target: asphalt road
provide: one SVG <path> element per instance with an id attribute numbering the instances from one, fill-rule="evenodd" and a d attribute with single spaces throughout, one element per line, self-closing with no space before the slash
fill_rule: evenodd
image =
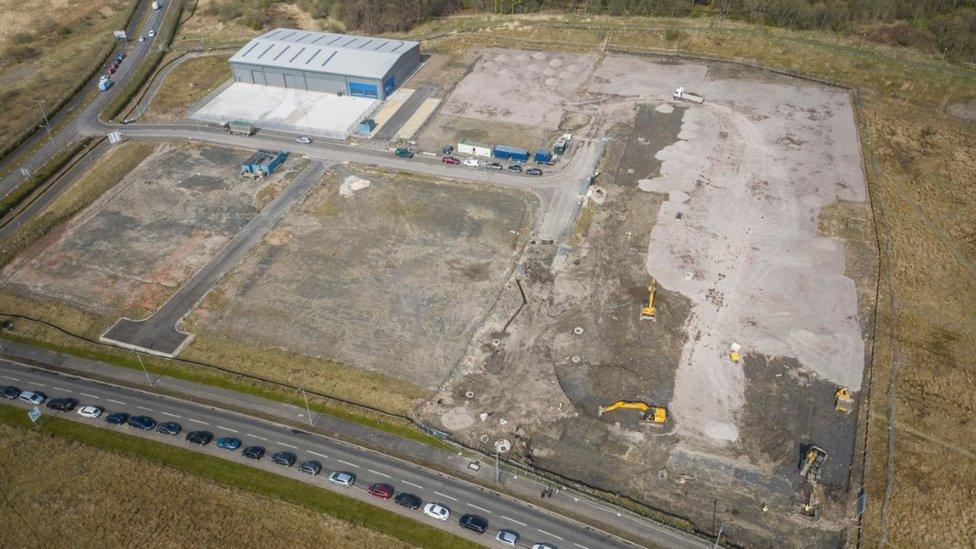
<path id="1" fill-rule="evenodd" d="M 174 421 L 182 425 L 184 431 L 175 437 L 154 433 L 144 433 L 128 426 L 112 426 L 105 423 L 104 417 L 93 420 L 82 418 L 73 412 L 61 413 L 42 407 L 44 414 L 53 415 L 103 428 L 113 429 L 254 466 L 342 493 L 454 533 L 483 544 L 491 542 L 496 531 L 503 528 L 517 531 L 521 536 L 520 547 L 529 547 L 534 543 L 546 542 L 558 547 L 585 549 L 620 547 L 634 547 L 631 543 L 550 512 L 453 477 L 343 442 L 248 416 L 169 397 L 47 371 L 0 359 L 0 384 L 45 393 L 48 398 L 71 397 L 78 399 L 82 405 L 97 405 L 107 411 L 150 416 L 159 422 Z M 373 482 L 391 483 L 397 490 L 413 493 L 427 502 L 438 502 L 451 509 L 451 517 L 447 522 L 436 521 L 421 514 L 368 495 L 366 488 Z M 255 445 L 266 447 L 266 459 L 256 462 L 243 458 L 239 452 L 220 449 L 213 444 L 202 447 L 185 442 L 184 434 L 194 430 L 207 430 L 216 437 L 229 436 L 240 438 L 244 446 Z M 480 514 L 489 520 L 489 532 L 480 536 L 457 527 L 456 520 L 464 513 Z M 358 476 L 353 488 L 332 487 L 325 478 L 332 471 L 348 471 Z M 291 451 L 298 455 L 296 467 L 287 468 L 271 463 L 268 458 L 276 451 Z M 314 477 L 298 472 L 297 464 L 309 459 L 321 461 L 324 473 Z M 672 539 L 661 539 L 667 547 L 701 547 L 700 543 L 672 533 Z M 31 406 L 22 401 L 12 401 L 25 410 Z"/>
<path id="2" fill-rule="evenodd" d="M 50 139 L 45 131 L 40 131 L 0 163 L 0 168 L 4 168 L 14 162 L 18 162 L 10 173 L 0 180 L 0 196 L 5 195 L 26 179 L 19 170 L 26 167 L 32 173 L 36 171 L 61 150 L 84 133 L 81 129 L 98 120 L 98 116 L 111 99 L 123 88 L 126 81 L 141 63 L 152 47 L 154 40 L 148 38 L 143 43 L 136 40 L 140 34 L 146 34 L 149 29 L 158 29 L 161 20 L 170 3 L 166 1 L 160 10 L 152 10 L 141 29 L 136 29 L 151 2 L 144 0 L 137 9 L 126 33 L 133 38 L 128 48 L 119 47 L 113 53 L 112 58 L 121 51 L 126 51 L 127 57 L 121 64 L 118 70 L 112 77 L 115 85 L 107 91 L 99 93 L 63 128 Z M 111 60 L 109 60 L 100 72 L 94 76 L 71 102 L 50 120 L 52 126 L 56 126 L 78 108 L 92 90 L 96 90 L 98 79 Z M 19 152 L 27 150 L 43 141 L 43 145 L 27 158 L 21 161 Z"/>
<path id="3" fill-rule="evenodd" d="M 294 203 L 305 197 L 311 188 L 320 181 L 328 165 L 314 161 L 252 219 L 199 271 L 160 308 L 145 320 L 120 319 L 100 337 L 103 341 L 125 347 L 138 349 L 153 354 L 170 357 L 175 356 L 191 339 L 193 335 L 177 330 L 177 323 L 186 315 L 191 312 L 216 283 L 238 263 L 241 259 L 282 217 Z"/>

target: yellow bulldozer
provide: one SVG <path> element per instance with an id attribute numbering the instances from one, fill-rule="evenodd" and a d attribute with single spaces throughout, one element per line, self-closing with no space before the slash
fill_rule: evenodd
<path id="1" fill-rule="evenodd" d="M 648 287 L 648 298 L 641 310 L 641 320 L 656 320 L 656 308 L 654 305 L 657 283 L 653 276 Z"/>
<path id="2" fill-rule="evenodd" d="M 635 410 L 640 411 L 644 420 L 656 425 L 662 425 L 666 423 L 668 418 L 667 409 L 663 407 L 651 405 L 640 401 L 627 401 L 619 400 L 605 407 L 601 406 L 598 411 L 598 415 L 602 416 L 606 413 L 622 409 Z"/>

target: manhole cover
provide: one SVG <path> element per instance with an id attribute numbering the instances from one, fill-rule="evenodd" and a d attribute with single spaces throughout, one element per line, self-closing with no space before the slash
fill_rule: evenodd
<path id="1" fill-rule="evenodd" d="M 488 435 L 486 434 L 482 435 L 481 435 L 479 439 L 482 443 L 486 443 L 490 440 Z"/>
<path id="2" fill-rule="evenodd" d="M 578 363 L 581 361 L 581 357 L 577 355 L 571 358 L 571 361 L 574 363 Z"/>
<path id="3" fill-rule="evenodd" d="M 506 453 L 511 450 L 511 442 L 505 439 L 502 439 L 495 442 L 494 447 L 496 452 L 501 453 Z"/>
<path id="4" fill-rule="evenodd" d="M 584 333 L 584 329 L 583 328 L 578 326 L 574 328 L 573 333 L 576 335 L 581 335 Z"/>

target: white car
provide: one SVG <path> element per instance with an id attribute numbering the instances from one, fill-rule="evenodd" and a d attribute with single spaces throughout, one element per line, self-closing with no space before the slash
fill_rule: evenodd
<path id="1" fill-rule="evenodd" d="M 296 139 L 296 142 L 303 144 L 310 144 L 313 142 L 312 141 L 311 137 L 307 136 L 301 136 Z"/>
<path id="2" fill-rule="evenodd" d="M 150 30 L 147 35 L 150 38 L 154 37 L 156 34 L 155 30 Z"/>
<path id="3" fill-rule="evenodd" d="M 354 483 L 356 478 L 354 474 L 347 472 L 333 472 L 328 478 L 329 482 L 342 486 L 347 487 L 351 487 Z"/>
<path id="4" fill-rule="evenodd" d="M 428 503 L 423 510 L 424 514 L 434 519 L 445 521 L 450 517 L 450 510 L 446 507 L 438 503 Z"/>
<path id="5" fill-rule="evenodd" d="M 495 538 L 495 540 L 504 545 L 512 546 L 516 546 L 520 537 L 518 533 L 511 530 L 505 530 L 503 529 L 498 532 Z"/>
<path id="6" fill-rule="evenodd" d="M 537 543 L 532 545 L 532 549 L 556 549 L 555 547 L 549 544 L 545 543 Z"/>
<path id="7" fill-rule="evenodd" d="M 21 392 L 19 398 L 32 404 L 38 406 L 44 403 L 47 398 L 43 393 L 39 393 L 25 390 Z"/>
<path id="8" fill-rule="evenodd" d="M 475 158 L 468 158 L 463 161 L 464 166 L 474 167 L 478 167 L 480 165 L 479 161 Z"/>
<path id="9" fill-rule="evenodd" d="M 87 406 L 80 407 L 77 411 L 78 415 L 87 418 L 93 419 L 97 418 L 101 415 L 103 411 L 100 407 L 96 406 L 86 405 Z"/>

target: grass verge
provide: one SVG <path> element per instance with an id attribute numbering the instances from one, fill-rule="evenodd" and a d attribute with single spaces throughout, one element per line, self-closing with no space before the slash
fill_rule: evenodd
<path id="1" fill-rule="evenodd" d="M 413 545 L 425 547 L 474 547 L 470 542 L 443 531 L 363 502 L 292 479 L 211 456 L 130 435 L 45 415 L 36 426 L 37 431 L 46 435 L 137 458 L 178 470 L 191 475 L 214 482 L 222 486 L 239 489 L 342 519 L 352 524 L 385 534 Z M 0 422 L 12 426 L 27 429 L 32 428 L 24 410 L 6 405 L 0 407 Z"/>
<path id="2" fill-rule="evenodd" d="M 219 86 L 231 76 L 228 63 L 229 55 L 223 54 L 216 54 L 185 60 L 170 72 L 149 105 L 143 117 L 143 121 L 173 120 L 186 117 L 186 108 L 192 103 L 202 98 Z"/>
<path id="3" fill-rule="evenodd" d="M 0 200 L 0 218 L 6 215 L 17 207 L 45 182 L 60 170 L 79 153 L 91 144 L 93 138 L 86 138 L 61 151 L 39 169 L 28 179 L 16 187 Z"/>

